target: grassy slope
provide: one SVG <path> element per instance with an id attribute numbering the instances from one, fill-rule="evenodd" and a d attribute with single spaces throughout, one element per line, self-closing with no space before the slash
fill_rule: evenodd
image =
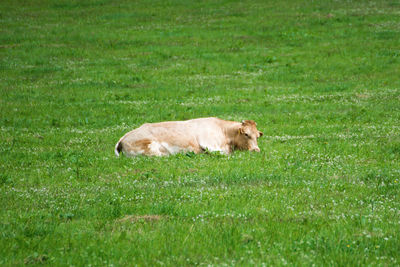
<path id="1" fill-rule="evenodd" d="M 0 37 L 0 127 L 0 264 L 45 263 L 53 265 L 156 264 L 180 265 L 207 264 L 258 264 L 334 265 L 399 264 L 400 239 L 400 163 L 400 1 L 196 1 L 190 4 L 185 1 L 94 1 L 0 1 L 1 32 Z M 145 122 L 188 119 L 203 116 L 216 116 L 231 120 L 254 119 L 265 134 L 259 143 L 262 153 L 237 152 L 230 157 L 215 155 L 180 155 L 164 158 L 114 158 L 113 145 L 125 132 Z"/>

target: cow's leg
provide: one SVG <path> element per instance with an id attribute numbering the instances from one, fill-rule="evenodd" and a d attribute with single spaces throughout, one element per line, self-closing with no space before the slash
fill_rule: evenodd
<path id="1" fill-rule="evenodd" d="M 140 146 L 135 146 L 134 144 L 128 143 L 123 143 L 123 147 L 122 151 L 126 156 L 131 157 L 137 156 L 139 155 L 146 154 L 144 148 Z"/>
<path id="2" fill-rule="evenodd" d="M 222 148 L 214 145 L 206 144 L 208 145 L 200 145 L 200 147 L 202 150 L 203 151 L 215 152 L 219 152 L 224 154 L 228 154 L 230 152 L 224 151 L 226 150 Z"/>
<path id="3" fill-rule="evenodd" d="M 140 155 L 157 156 L 162 156 L 167 155 L 169 154 L 167 150 L 163 147 L 160 144 L 160 143 L 154 140 L 146 139 L 139 139 L 141 140 L 137 140 L 130 142 L 124 142 L 122 143 L 123 149 L 124 154 L 127 156 L 136 156 Z"/>
<path id="4" fill-rule="evenodd" d="M 163 143 L 156 141 L 152 141 L 148 146 L 148 151 L 147 155 L 154 156 L 163 156 L 171 154 L 169 150 L 163 145 Z"/>
<path id="5" fill-rule="evenodd" d="M 123 150 L 127 156 L 136 156 L 141 154 L 151 156 L 164 156 L 178 153 L 191 151 L 197 153 L 204 152 L 201 147 L 190 142 L 188 145 L 182 146 L 167 142 L 162 142 L 157 140 L 145 139 L 140 139 L 142 140 L 137 140 L 133 142 L 123 144 Z"/>

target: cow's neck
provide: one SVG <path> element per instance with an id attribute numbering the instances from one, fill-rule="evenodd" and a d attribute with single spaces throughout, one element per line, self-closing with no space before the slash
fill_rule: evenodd
<path id="1" fill-rule="evenodd" d="M 236 149 L 237 147 L 237 140 L 239 136 L 239 128 L 241 127 L 241 123 L 238 123 L 236 122 L 231 124 L 226 127 L 225 132 L 228 142 L 229 147 L 232 149 Z"/>

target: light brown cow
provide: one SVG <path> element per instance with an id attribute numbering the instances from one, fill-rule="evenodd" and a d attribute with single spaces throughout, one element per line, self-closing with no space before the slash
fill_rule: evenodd
<path id="1" fill-rule="evenodd" d="M 257 130 L 255 121 L 247 120 L 240 122 L 228 121 L 213 117 L 208 118 L 202 118 L 183 121 L 171 121 L 156 123 L 147 123 L 125 134 L 118 142 L 115 147 L 115 153 L 117 157 L 121 151 L 128 156 L 144 155 L 155 156 L 161 156 L 173 154 L 181 152 L 190 152 L 200 153 L 206 151 L 218 151 L 225 154 L 229 154 L 234 150 L 241 150 L 260 151 L 256 139 L 264 134 Z"/>

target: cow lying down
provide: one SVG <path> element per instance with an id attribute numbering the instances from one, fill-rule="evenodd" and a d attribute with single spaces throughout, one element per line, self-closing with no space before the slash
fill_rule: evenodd
<path id="1" fill-rule="evenodd" d="M 264 134 L 257 130 L 255 121 L 247 120 L 240 122 L 228 121 L 213 117 L 209 118 L 201 118 L 184 121 L 171 121 L 156 123 L 147 123 L 127 133 L 119 140 L 115 147 L 115 153 L 118 158 L 121 151 L 128 156 L 144 155 L 155 156 L 163 156 L 183 152 L 189 152 L 200 153 L 206 151 L 218 151 L 225 154 L 229 154 L 234 150 L 239 150 L 260 151 L 256 139 Z"/>

